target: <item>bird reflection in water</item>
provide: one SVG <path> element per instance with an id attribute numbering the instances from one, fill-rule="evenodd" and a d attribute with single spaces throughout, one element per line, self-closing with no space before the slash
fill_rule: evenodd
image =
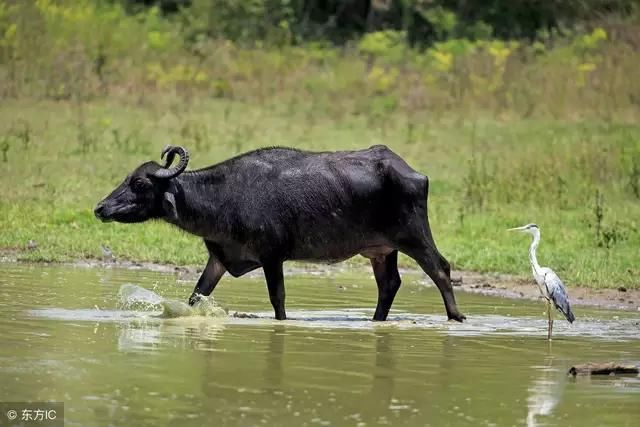
<path id="1" fill-rule="evenodd" d="M 529 396 L 527 400 L 528 410 L 526 421 L 528 427 L 546 424 L 541 422 L 540 417 L 550 417 L 562 397 L 566 383 L 566 376 L 562 370 L 552 367 L 552 358 L 547 358 L 546 366 L 535 367 L 536 371 L 539 375 L 528 389 Z"/>

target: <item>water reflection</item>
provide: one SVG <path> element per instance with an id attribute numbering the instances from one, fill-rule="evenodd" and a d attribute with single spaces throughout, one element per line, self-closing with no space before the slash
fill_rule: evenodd
<path id="1" fill-rule="evenodd" d="M 119 324 L 118 343 L 118 350 L 122 352 L 154 350 L 161 346 L 167 346 L 185 349 L 212 350 L 225 327 L 224 323 L 211 318 L 197 317 L 187 317 L 183 318 L 159 320 L 152 319 L 136 322 L 131 322 Z"/>
<path id="2" fill-rule="evenodd" d="M 546 356 L 544 366 L 534 367 L 537 375 L 532 384 L 528 389 L 529 396 L 527 400 L 528 410 L 526 421 L 528 427 L 532 427 L 547 424 L 540 418 L 550 416 L 560 401 L 562 397 L 566 384 L 567 378 L 565 371 L 553 367 L 553 356 Z"/>
<path id="3" fill-rule="evenodd" d="M 120 330 L 118 336 L 118 350 L 122 352 L 135 351 L 157 347 L 161 340 L 161 335 L 160 326 L 154 327 L 137 326 L 132 324 L 125 324 Z"/>
<path id="4" fill-rule="evenodd" d="M 373 368 L 373 377 L 369 399 L 372 411 L 366 415 L 379 423 L 384 423 L 389 412 L 389 409 L 397 409 L 397 401 L 394 397 L 396 370 L 396 354 L 394 342 L 393 332 L 386 330 L 375 332 L 375 360 Z"/>
<path id="5" fill-rule="evenodd" d="M 269 331 L 269 340 L 265 356 L 266 362 L 263 375 L 266 384 L 270 384 L 275 389 L 279 389 L 282 384 L 284 375 L 283 366 L 285 354 L 285 343 L 287 335 L 286 327 L 282 325 L 276 325 Z"/>
<path id="6" fill-rule="evenodd" d="M 389 401 L 393 395 L 395 372 L 396 366 L 393 339 L 394 333 L 386 330 L 384 331 L 379 331 L 375 333 L 375 363 L 373 371 L 374 373 L 372 385 L 372 394 L 382 397 L 384 400 Z"/>

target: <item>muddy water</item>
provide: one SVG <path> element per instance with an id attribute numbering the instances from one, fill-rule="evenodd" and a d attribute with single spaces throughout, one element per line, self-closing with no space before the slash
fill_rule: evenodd
<path id="1" fill-rule="evenodd" d="M 466 324 L 446 323 L 439 295 L 419 277 L 406 277 L 387 324 L 371 323 L 376 291 L 371 277 L 311 275 L 287 277 L 288 322 L 273 321 L 264 283 L 259 278 L 223 279 L 216 292 L 215 302 L 191 312 L 183 303 L 194 284 L 178 280 L 175 275 L 115 269 L 85 269 L 0 264 L 0 401 L 64 400 L 66 426 L 105 425 L 327 426 L 424 425 L 636 425 L 640 419 L 640 379 L 636 377 L 568 378 L 565 373 L 572 364 L 587 361 L 640 361 L 640 314 L 575 308 L 578 321 L 572 326 L 558 319 L 553 343 L 546 342 L 544 304 L 458 294 L 459 304 L 469 320 Z M 250 318 L 231 317 L 224 311 L 256 314 Z"/>

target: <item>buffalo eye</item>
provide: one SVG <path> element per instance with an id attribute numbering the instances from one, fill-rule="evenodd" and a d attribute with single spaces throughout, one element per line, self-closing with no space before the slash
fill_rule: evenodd
<path id="1" fill-rule="evenodd" d="M 148 181 L 141 178 L 136 178 L 132 180 L 131 185 L 132 190 L 136 193 L 142 193 L 149 189 L 150 188 L 150 184 Z"/>

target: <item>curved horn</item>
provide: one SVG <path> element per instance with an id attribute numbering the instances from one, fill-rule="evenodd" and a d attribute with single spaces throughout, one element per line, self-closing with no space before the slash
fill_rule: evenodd
<path id="1" fill-rule="evenodd" d="M 161 159 L 164 159 L 166 154 L 168 154 L 164 167 L 166 169 L 168 169 L 171 164 L 172 164 L 175 157 L 176 150 L 175 150 L 173 146 L 169 145 L 166 145 L 163 149 L 161 153 Z"/>
<path id="2" fill-rule="evenodd" d="M 179 175 L 185 170 L 189 160 L 189 154 L 187 150 L 179 146 L 173 146 L 167 145 L 163 150 L 161 154 L 161 160 L 167 155 L 165 166 L 161 169 L 158 170 L 152 175 L 158 178 L 169 179 Z M 180 157 L 180 161 L 176 167 L 169 168 L 177 153 Z"/>

